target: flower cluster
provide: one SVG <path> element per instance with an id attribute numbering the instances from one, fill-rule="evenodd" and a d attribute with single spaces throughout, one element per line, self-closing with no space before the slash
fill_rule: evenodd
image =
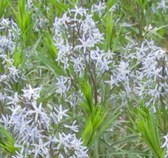
<path id="1" fill-rule="evenodd" d="M 15 48 L 17 44 L 16 43 L 19 36 L 19 30 L 16 23 L 13 20 L 2 18 L 0 20 L 0 34 L 1 32 L 0 39 L 1 43 L 0 44 L 0 58 L 5 57 L 3 58 L 7 58 L 7 53 L 11 53 L 11 54 L 13 53 Z"/>
<path id="2" fill-rule="evenodd" d="M 1 85 L 0 87 L 11 89 L 11 84 L 16 83 L 20 77 L 21 80 L 22 78 L 23 80 L 23 75 L 20 75 L 20 70 L 15 66 L 13 57 L 15 49 L 17 48 L 17 44 L 19 39 L 20 31 L 17 25 L 13 20 L 9 19 L 2 18 L 1 20 L 0 18 L 0 34 L 1 32 L 0 39 L 1 40 L 0 47 L 0 81 Z"/>
<path id="3" fill-rule="evenodd" d="M 91 81 L 91 84 L 94 90 L 93 91 L 96 104 L 98 100 L 98 93 L 101 93 L 99 88 L 99 83 L 97 83 L 98 79 L 102 84 L 102 79 L 105 73 L 108 72 L 112 63 L 113 53 L 109 51 L 107 52 L 101 49 L 101 45 L 103 44 L 104 36 L 99 30 L 97 26 L 97 22 L 94 21 L 93 17 L 93 13 L 97 13 L 97 8 L 100 8 L 100 4 L 98 5 L 94 5 L 91 10 L 80 7 L 75 6 L 75 8 L 65 12 L 61 18 L 55 18 L 53 30 L 54 34 L 53 39 L 56 47 L 58 51 L 58 53 L 55 60 L 61 68 L 65 71 L 69 71 L 71 73 L 64 76 L 58 77 L 56 84 L 56 93 L 61 95 L 67 101 L 73 106 L 79 104 L 83 98 L 79 85 L 78 80 L 86 75 L 88 75 Z M 103 4 L 100 11 L 103 11 L 105 8 L 104 2 Z"/>
<path id="4" fill-rule="evenodd" d="M 55 156 L 62 157 L 83 158 L 87 158 L 87 149 L 82 145 L 82 141 L 76 137 L 76 133 L 78 132 L 78 128 L 75 121 L 72 122 L 66 121 L 69 117 L 68 113 L 67 115 L 68 109 L 63 109 L 62 105 L 54 107 L 47 111 L 45 109 L 42 104 L 38 100 L 40 96 L 41 87 L 33 88 L 29 85 L 22 90 L 23 94 L 14 93 L 13 97 L 9 96 L 5 98 L 8 106 L 8 110 L 11 115 L 2 115 L 1 122 L 7 130 L 11 132 L 16 140 L 16 146 L 21 150 L 12 158 L 28 157 L 32 155 L 36 158 L 40 156 L 44 157 L 51 158 Z"/>
<path id="5" fill-rule="evenodd" d="M 103 34 L 101 34 L 99 30 L 96 26 L 96 22 L 93 19 L 93 14 L 89 13 L 89 10 L 82 8 L 80 8 L 76 6 L 75 8 L 68 11 L 61 17 L 63 18 L 55 18 L 54 29 L 54 36 L 53 38 L 55 42 L 55 46 L 57 47 L 58 51 L 58 55 L 56 59 L 57 62 L 64 67 L 65 70 L 69 68 L 71 66 L 73 67 L 73 71 L 80 76 L 82 76 L 89 65 L 90 68 L 91 64 L 94 64 L 96 69 L 97 70 L 102 73 L 108 70 L 108 65 L 109 65 L 107 57 L 107 54 L 101 50 L 96 46 L 100 44 L 101 44 L 104 38 L 103 39 Z M 93 9 L 93 11 L 95 7 L 94 5 Z"/>
<path id="6" fill-rule="evenodd" d="M 154 42 L 145 40 L 141 43 L 140 47 L 138 46 L 136 42 L 133 42 L 128 45 L 125 50 L 125 54 L 121 57 L 121 60 L 118 65 L 115 65 L 115 67 L 112 71 L 111 80 L 105 82 L 108 83 L 113 87 L 123 85 L 125 93 L 127 93 L 127 96 L 131 97 L 133 94 L 133 97 L 138 97 L 139 99 L 137 100 L 144 99 L 147 106 L 150 105 L 155 105 L 166 104 L 167 100 L 166 96 L 168 91 L 168 77 L 167 79 L 168 73 L 167 75 L 168 69 L 167 64 L 168 60 L 168 56 L 166 51 L 160 47 L 156 46 Z"/>

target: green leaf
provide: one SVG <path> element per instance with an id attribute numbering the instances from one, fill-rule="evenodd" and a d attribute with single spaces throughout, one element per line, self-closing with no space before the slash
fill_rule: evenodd
<path id="1" fill-rule="evenodd" d="M 10 135 L 10 131 L 9 133 L 3 126 L 0 126 L 0 147 L 4 149 L 5 150 L 10 153 L 14 153 L 20 149 L 16 148 L 14 144 L 15 144 L 15 140 L 13 139 L 11 133 Z"/>
<path id="2" fill-rule="evenodd" d="M 147 107 L 143 106 L 142 106 L 138 109 L 137 110 L 137 115 L 138 117 L 136 121 L 136 125 L 137 129 L 140 133 L 141 134 L 141 138 L 149 147 L 157 158 L 163 158 L 164 154 L 164 150 L 161 146 L 159 135 L 158 124 L 157 120 L 153 112 L 152 114 Z"/>
<path id="3" fill-rule="evenodd" d="M 85 126 L 82 137 L 85 145 L 90 146 L 94 144 L 94 142 L 95 142 L 102 136 L 105 131 L 113 125 L 115 124 L 117 118 L 121 112 L 119 111 L 120 107 L 118 108 L 117 108 L 109 114 L 108 109 L 103 109 L 105 108 L 101 105 L 94 107 L 85 125 Z"/>
<path id="4" fill-rule="evenodd" d="M 85 102 L 80 105 L 84 108 L 85 108 L 86 111 L 89 109 L 90 112 L 92 112 L 94 104 L 93 106 L 93 100 L 92 89 L 91 85 L 87 82 L 88 81 L 84 79 L 80 79 L 79 82 L 79 87 L 83 94 L 85 98 Z"/>
<path id="5" fill-rule="evenodd" d="M 9 0 L 0 0 L 0 19 L 2 17 L 5 11 L 5 10 L 9 4 L 8 1 Z"/>

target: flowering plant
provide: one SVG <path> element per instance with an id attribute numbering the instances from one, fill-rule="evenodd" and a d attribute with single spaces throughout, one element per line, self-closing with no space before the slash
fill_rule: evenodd
<path id="1" fill-rule="evenodd" d="M 167 96 L 168 92 L 168 55 L 166 47 L 160 44 L 166 34 L 167 20 L 167 2 L 164 0 L 145 1 L 139 0 L 123 0 L 93 1 L 67 1 L 51 0 L 47 1 L 39 0 L 38 1 L 28 0 L 14 1 L 4 0 L 0 2 L 0 125 L 0 157 L 25 158 L 52 158 L 56 157 L 60 158 L 119 157 L 167 157 L 168 150 L 167 136 L 168 126 L 166 122 L 168 118 L 168 113 L 167 106 L 168 100 Z"/>

